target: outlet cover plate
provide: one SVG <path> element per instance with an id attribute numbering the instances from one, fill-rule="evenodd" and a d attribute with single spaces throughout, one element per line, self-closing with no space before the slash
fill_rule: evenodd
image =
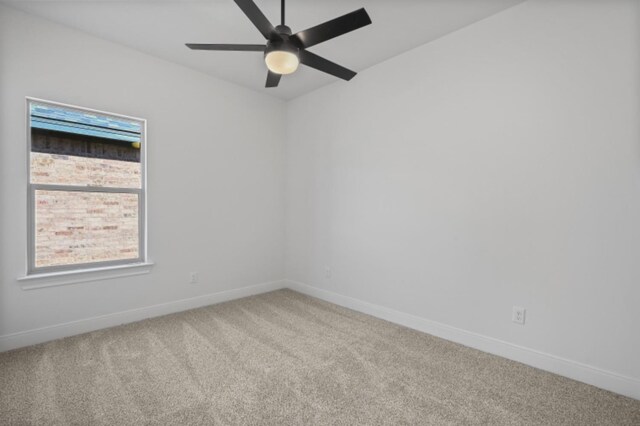
<path id="1" fill-rule="evenodd" d="M 518 324 L 523 325 L 525 324 L 526 310 L 524 307 L 517 306 L 513 306 L 512 316 L 512 320 L 513 322 Z"/>

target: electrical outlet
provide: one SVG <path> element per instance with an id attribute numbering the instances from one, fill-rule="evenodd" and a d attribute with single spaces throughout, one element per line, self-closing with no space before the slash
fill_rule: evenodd
<path id="1" fill-rule="evenodd" d="M 197 284 L 198 282 L 198 272 L 191 272 L 190 275 L 190 284 Z"/>
<path id="2" fill-rule="evenodd" d="M 513 322 L 518 324 L 523 325 L 525 324 L 525 317 L 526 311 L 525 307 L 513 306 L 512 316 L 512 320 Z"/>
<path id="3" fill-rule="evenodd" d="M 324 270 L 325 274 L 325 278 L 327 279 L 331 278 L 332 274 L 331 268 L 327 266 L 325 266 Z"/>

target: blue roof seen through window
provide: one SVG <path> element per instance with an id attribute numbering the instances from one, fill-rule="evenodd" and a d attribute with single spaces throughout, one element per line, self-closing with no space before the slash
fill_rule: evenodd
<path id="1" fill-rule="evenodd" d="M 73 110 L 55 106 L 33 103 L 30 105 L 31 125 L 32 128 L 84 135 L 133 143 L 141 141 L 141 124 L 137 122 L 108 116 L 95 114 Z"/>

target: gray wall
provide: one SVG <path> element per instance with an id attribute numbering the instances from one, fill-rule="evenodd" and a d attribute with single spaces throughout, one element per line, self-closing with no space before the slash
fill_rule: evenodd
<path id="1" fill-rule="evenodd" d="M 0 6 L 0 203 L 0 338 L 21 332 L 150 306 L 282 279 L 284 222 L 283 185 L 283 138 L 284 104 L 280 101 L 53 23 Z M 33 290 L 23 291 L 16 278 L 25 275 L 26 229 L 26 161 L 25 95 L 148 119 L 148 219 L 150 255 L 156 265 L 150 274 Z M 199 285 L 189 285 L 189 271 L 199 271 Z M 120 320 L 138 319 L 135 315 Z"/>
<path id="2" fill-rule="evenodd" d="M 583 364 L 593 375 L 604 369 L 608 378 L 625 382 L 640 398 L 640 309 L 640 68 L 639 3 L 635 1 L 529 1 L 364 71 L 348 84 L 337 83 L 288 103 L 286 277 L 307 285 L 490 338 L 549 355 L 549 362 L 560 357 L 578 370 Z M 525 327 L 510 322 L 513 304 L 528 309 Z"/>

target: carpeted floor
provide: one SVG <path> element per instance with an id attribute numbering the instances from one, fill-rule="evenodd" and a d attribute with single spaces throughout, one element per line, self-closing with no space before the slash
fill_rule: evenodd
<path id="1" fill-rule="evenodd" d="M 275 292 L 100 331 L 0 354 L 0 425 L 132 425 L 153 424 L 358 425 L 395 424 L 446 425 L 480 424 L 487 425 L 640 425 L 640 402 L 326 303 L 288 290 Z"/>

